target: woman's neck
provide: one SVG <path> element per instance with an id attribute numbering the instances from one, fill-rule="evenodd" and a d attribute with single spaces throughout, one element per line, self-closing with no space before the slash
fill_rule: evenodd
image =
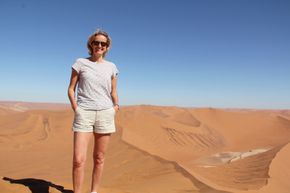
<path id="1" fill-rule="evenodd" d="M 103 62 L 104 60 L 105 59 L 101 56 L 92 55 L 90 58 L 91 61 L 96 62 Z"/>

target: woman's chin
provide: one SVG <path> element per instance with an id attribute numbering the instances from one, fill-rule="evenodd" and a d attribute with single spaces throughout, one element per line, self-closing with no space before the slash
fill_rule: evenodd
<path id="1" fill-rule="evenodd" d="M 101 56 L 105 53 L 103 52 L 94 52 L 94 55 L 97 56 Z"/>

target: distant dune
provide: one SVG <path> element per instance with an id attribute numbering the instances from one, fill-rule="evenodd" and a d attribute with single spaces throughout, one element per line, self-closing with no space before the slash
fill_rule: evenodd
<path id="1" fill-rule="evenodd" d="M 16 112 L 23 112 L 29 110 L 41 109 L 48 110 L 59 110 L 66 109 L 70 108 L 70 105 L 62 103 L 42 103 L 24 102 L 6 101 L 1 101 L 0 104 L 0 115 L 3 114 L 5 114 L 5 112 L 11 112 L 15 111 Z"/>
<path id="2" fill-rule="evenodd" d="M 263 110 L 164 107 L 146 105 L 122 107 L 116 118 L 118 132 L 113 135 L 110 144 L 106 157 L 105 169 L 102 182 L 101 193 L 225 193 L 229 192 L 244 193 L 289 193 L 290 166 L 289 162 L 290 154 L 290 110 Z M 1 175 L 0 186 L 1 193 L 8 193 L 12 192 L 27 193 L 40 191 L 51 192 L 72 192 L 71 177 L 72 139 L 71 125 L 73 117 L 73 113 L 67 104 L 32 103 L 18 102 L 0 102 L 0 177 Z M 85 186 L 85 192 L 89 191 L 89 181 L 92 164 L 92 159 L 88 159 Z M 91 145 L 89 151 L 93 151 Z"/>

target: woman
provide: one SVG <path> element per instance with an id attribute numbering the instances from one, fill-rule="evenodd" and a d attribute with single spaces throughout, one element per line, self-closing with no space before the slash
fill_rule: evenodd
<path id="1" fill-rule="evenodd" d="M 82 187 L 84 176 L 84 171 L 89 140 L 94 136 L 94 154 L 93 152 L 94 165 L 92 179 L 91 192 L 96 193 L 99 186 L 104 164 L 104 157 L 110 137 L 110 135 L 116 131 L 114 119 L 115 113 L 119 110 L 117 90 L 117 78 L 118 70 L 114 63 L 105 60 L 105 56 L 111 45 L 111 39 L 107 33 L 98 29 L 97 31 L 90 36 L 88 40 L 87 45 L 89 51 L 90 57 L 86 58 L 79 58 L 72 66 L 72 70 L 70 84 L 68 90 L 68 94 L 72 109 L 74 110 L 75 114 L 73 125 L 74 136 L 73 167 L 73 185 L 74 193 L 80 193 Z M 77 100 L 75 98 L 75 89 L 78 84 Z"/>

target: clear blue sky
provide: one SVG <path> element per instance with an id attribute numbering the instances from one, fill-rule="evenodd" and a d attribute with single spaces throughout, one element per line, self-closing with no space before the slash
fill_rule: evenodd
<path id="1" fill-rule="evenodd" d="M 104 1 L 92 0 L 51 0 L 47 1 L 31 0 L 0 0 L 0 23 L 1 27 L 0 46 L 1 71 L 0 82 L 0 100 L 7 100 L 68 103 L 67 92 L 72 65 L 76 58 L 87 57 L 86 41 L 89 36 L 96 28 L 101 28 L 110 33 L 113 40 L 112 48 L 106 58 L 115 63 L 120 71 L 118 86 L 120 101 L 121 105 L 143 104 L 160 105 L 170 105 L 198 107 L 276 108 L 290 109 L 290 1 L 272 0 L 184 0 L 177 1 L 159 0 L 108 0 Z"/>

